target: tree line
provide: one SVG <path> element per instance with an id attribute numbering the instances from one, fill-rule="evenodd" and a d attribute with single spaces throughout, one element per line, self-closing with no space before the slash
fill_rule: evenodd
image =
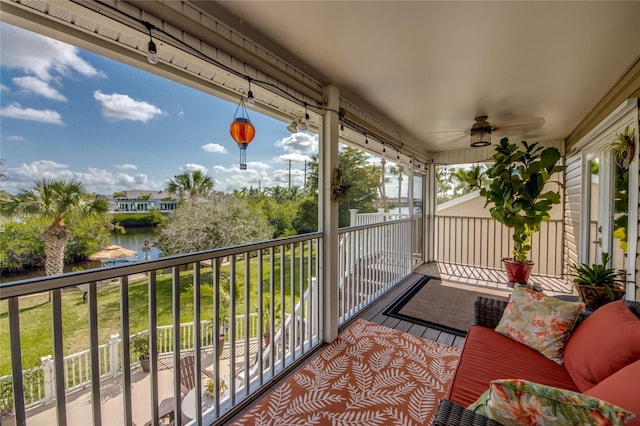
<path id="1" fill-rule="evenodd" d="M 318 230 L 318 160 L 315 156 L 310 163 L 309 173 L 305 186 L 288 188 L 277 186 L 262 190 L 251 187 L 225 193 L 215 190 L 212 177 L 198 170 L 177 175 L 169 180 L 165 190 L 179 198 L 178 208 L 164 218 L 156 212 L 150 213 L 156 223 L 155 244 L 166 256 L 212 249 L 312 232 Z M 4 218 L 3 237 L 0 243 L 0 264 L 4 273 L 43 267 L 46 275 L 62 274 L 64 264 L 86 260 L 90 254 L 108 245 L 110 233 L 125 231 L 108 211 L 108 203 L 105 198 L 85 192 L 81 182 L 76 180 L 64 181 L 52 179 L 42 179 L 35 182 L 32 187 L 22 188 L 14 195 L 0 190 L 0 213 Z M 371 163 L 369 156 L 356 148 L 341 145 L 338 163 L 346 194 L 339 202 L 339 227 L 349 226 L 350 209 L 357 209 L 361 212 L 373 212 L 382 206 L 389 207 L 384 188 L 388 181 L 385 164 L 377 165 Z M 404 171 L 401 166 L 390 168 L 391 173 L 397 176 L 400 188 Z"/>

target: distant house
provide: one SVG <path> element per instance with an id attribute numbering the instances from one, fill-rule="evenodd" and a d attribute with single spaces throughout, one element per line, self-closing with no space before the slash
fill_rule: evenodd
<path id="1" fill-rule="evenodd" d="M 155 209 L 161 212 L 168 212 L 176 209 L 178 201 L 173 195 L 167 192 L 161 191 L 125 190 L 116 192 L 109 197 L 110 209 L 112 213 L 145 212 Z"/>

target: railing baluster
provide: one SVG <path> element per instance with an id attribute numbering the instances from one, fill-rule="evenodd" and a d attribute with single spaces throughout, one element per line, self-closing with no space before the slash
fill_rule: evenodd
<path id="1" fill-rule="evenodd" d="M 130 348 L 130 332 L 129 311 L 129 293 L 128 276 L 123 276 L 121 280 L 120 305 L 121 309 L 121 317 L 122 371 L 123 401 L 123 406 L 124 422 L 127 426 L 132 424 L 131 375 Z"/>
<path id="2" fill-rule="evenodd" d="M 291 316 L 289 338 L 289 345 L 292 361 L 296 360 L 295 351 L 295 346 L 297 331 L 297 325 L 295 308 L 296 304 L 295 299 L 296 292 L 295 287 L 296 259 L 297 257 L 295 244 L 291 242 L 290 247 L 291 252 L 290 263 L 290 294 L 291 312 Z"/>
<path id="3" fill-rule="evenodd" d="M 229 292 L 230 300 L 230 304 L 229 308 L 230 314 L 230 372 L 234 374 L 236 367 L 236 343 L 237 339 L 236 330 L 236 324 L 235 320 L 236 312 L 236 255 L 232 255 L 230 261 L 230 288 Z M 235 387 L 235 380 L 231 379 L 229 385 L 229 394 L 230 392 L 231 405 L 235 405 L 236 390 Z"/>
<path id="4" fill-rule="evenodd" d="M 173 348 L 174 380 L 174 410 L 175 414 L 174 419 L 176 426 L 182 425 L 181 393 L 180 348 L 181 342 L 180 338 L 181 334 L 180 323 L 180 264 L 172 267 L 172 294 L 173 334 L 172 344 Z"/>
<path id="5" fill-rule="evenodd" d="M 221 326 L 220 319 L 220 285 L 221 287 L 220 277 L 221 257 L 216 257 L 212 264 L 213 305 L 213 320 L 214 336 L 218 336 Z M 219 383 L 220 377 L 220 359 L 223 348 L 219 343 L 219 339 L 216 337 L 213 342 L 214 346 L 213 377 L 214 383 Z M 215 405 L 214 410 L 216 418 L 220 416 L 220 392 L 218 386 L 214 386 Z M 225 321 L 229 319 L 222 319 Z M 226 337 L 229 338 L 228 334 Z"/>
<path id="6" fill-rule="evenodd" d="M 101 426 L 101 421 L 100 375 L 100 364 L 98 347 L 99 343 L 98 336 L 98 317 L 97 294 L 97 284 L 93 282 L 89 284 L 88 295 L 89 339 L 90 345 L 91 383 L 92 418 L 94 426 Z"/>
<path id="7" fill-rule="evenodd" d="M 195 419 L 198 424 L 202 424 L 202 372 L 201 331 L 201 265 L 199 261 L 193 264 L 193 281 L 194 297 L 193 301 L 194 307 L 194 321 L 192 337 L 193 352 L 194 356 L 195 410 L 194 411 L 196 415 Z"/>
<path id="8" fill-rule="evenodd" d="M 157 291 L 156 270 L 149 271 L 148 290 L 148 297 L 149 309 L 148 313 L 149 329 L 150 382 L 151 412 L 152 424 L 158 424 L 159 420 L 159 415 L 158 408 L 159 402 L 158 389 L 159 385 L 158 378 L 158 351 L 157 308 Z"/>
<path id="9" fill-rule="evenodd" d="M 61 289 L 51 290 L 53 333 L 54 356 L 55 384 L 55 392 L 57 415 L 57 420 L 58 426 L 62 426 L 66 425 L 66 405 L 64 379 L 65 375 L 63 345 L 63 333 L 61 295 Z"/>
<path id="10" fill-rule="evenodd" d="M 269 333 L 270 350 L 269 355 L 269 369 L 270 377 L 274 377 L 275 361 L 275 344 L 274 340 L 275 318 L 275 247 L 270 247 L 269 251 L 270 263 L 269 306 L 269 322 L 270 326 Z"/>
<path id="11" fill-rule="evenodd" d="M 251 288 L 250 271 L 250 252 L 246 252 L 244 256 L 244 333 L 244 337 L 243 341 L 244 353 L 243 367 L 245 372 L 250 372 L 250 349 L 249 340 L 250 336 L 249 331 L 249 323 L 248 319 L 250 314 L 250 292 Z M 244 381 L 244 388 L 245 396 L 249 396 L 249 383 L 250 379 L 249 374 L 245 374 Z M 258 300 L 258 305 L 262 304 L 262 300 Z M 260 281 L 256 284 L 260 287 Z"/>
<path id="12" fill-rule="evenodd" d="M 258 344 L 257 356 L 258 378 L 258 388 L 262 386 L 264 382 L 263 377 L 263 357 L 264 349 L 262 336 L 264 328 L 263 320 L 264 316 L 264 291 L 263 287 L 264 279 L 264 271 L 263 264 L 264 260 L 263 255 L 263 250 L 258 250 L 258 287 L 257 291 L 258 297 L 257 328 L 256 332 Z M 250 376 L 247 373 L 246 376 Z"/>
<path id="13" fill-rule="evenodd" d="M 285 313 L 285 271 L 286 245 L 280 245 L 280 331 L 280 340 L 279 344 L 280 348 L 280 352 L 278 355 L 280 359 L 281 368 L 284 369 L 285 365 L 286 344 L 285 329 L 285 320 L 286 322 Z"/>
<path id="14" fill-rule="evenodd" d="M 19 300 L 18 297 L 13 297 L 8 300 L 9 316 L 9 325 L 11 348 L 12 382 L 12 386 L 14 399 L 14 406 L 15 424 L 21 426 L 26 425 L 26 419 L 23 382 L 22 359 L 21 349 Z"/>

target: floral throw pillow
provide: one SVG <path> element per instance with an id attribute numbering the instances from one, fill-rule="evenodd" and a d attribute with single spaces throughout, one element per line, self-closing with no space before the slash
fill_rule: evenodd
<path id="1" fill-rule="evenodd" d="M 579 393 L 522 380 L 512 379 L 492 381 L 488 390 L 479 397 L 477 401 L 467 408 L 506 426 L 513 425 L 544 425 L 551 424 L 559 426 L 578 425 L 622 425 L 636 416 L 633 413 L 599 399 Z"/>
<path id="2" fill-rule="evenodd" d="M 559 364 L 563 364 L 563 355 L 565 343 L 579 316 L 584 307 L 584 303 L 563 301 L 528 289 L 521 286 L 516 286 L 495 331 L 536 350 L 548 358 Z"/>

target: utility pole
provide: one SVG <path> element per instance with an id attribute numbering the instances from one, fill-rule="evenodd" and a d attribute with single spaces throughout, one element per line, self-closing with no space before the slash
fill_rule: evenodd
<path id="1" fill-rule="evenodd" d="M 289 168 L 288 181 L 288 185 L 289 191 L 291 188 L 291 160 L 289 160 L 288 162 Z"/>

